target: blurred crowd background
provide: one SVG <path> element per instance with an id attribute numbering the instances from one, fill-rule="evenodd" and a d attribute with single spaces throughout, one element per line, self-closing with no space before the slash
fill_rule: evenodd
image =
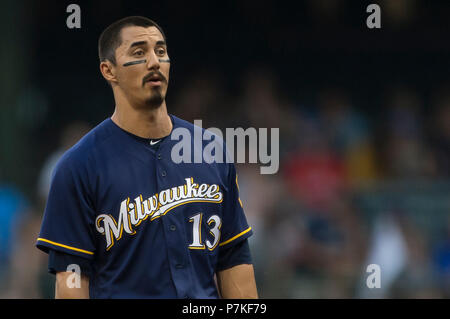
<path id="1" fill-rule="evenodd" d="M 0 31 L 2 35 L 0 68 L 0 298 L 53 298 L 55 277 L 47 273 L 47 257 L 34 246 L 39 230 L 53 168 L 62 153 L 93 127 L 112 114 L 114 102 L 110 88 L 100 76 L 97 53 L 97 40 L 101 30 L 114 21 L 127 15 L 143 15 L 157 21 L 165 31 L 172 63 L 167 102 L 169 112 L 187 120 L 203 119 L 203 127 L 280 128 L 280 171 L 274 175 L 260 175 L 258 164 L 237 164 L 241 196 L 253 234 L 250 240 L 260 298 L 450 298 L 450 21 L 450 1 L 380 0 L 382 29 L 370 31 L 366 26 L 368 2 L 344 0 L 276 1 L 152 2 L 112 1 L 8 1 L 0 3 Z M 81 6 L 81 29 L 68 29 L 66 7 L 73 2 Z M 373 263 L 381 266 L 381 289 L 367 289 L 367 266 Z"/>

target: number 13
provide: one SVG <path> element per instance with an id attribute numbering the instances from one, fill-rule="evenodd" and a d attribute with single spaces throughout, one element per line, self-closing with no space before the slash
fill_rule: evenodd
<path id="1" fill-rule="evenodd" d="M 205 249 L 205 245 L 202 244 L 201 233 L 201 229 L 203 213 L 198 213 L 190 218 L 189 221 L 193 223 L 193 242 L 189 245 L 189 249 Z M 221 221 L 220 217 L 216 215 L 213 215 L 208 218 L 207 223 L 209 227 L 212 224 L 214 224 L 212 228 L 209 229 L 210 234 L 214 237 L 214 241 L 212 243 L 208 240 L 206 240 L 206 246 L 210 251 L 214 250 L 219 242 L 221 233 L 220 231 L 221 225 Z"/>

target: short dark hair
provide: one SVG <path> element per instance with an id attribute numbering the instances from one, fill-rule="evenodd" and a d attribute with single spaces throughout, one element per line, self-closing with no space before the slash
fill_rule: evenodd
<path id="1" fill-rule="evenodd" d="M 161 33 L 165 41 L 166 41 L 165 35 L 161 27 L 157 23 L 152 20 L 145 17 L 139 16 L 130 16 L 119 20 L 113 23 L 106 28 L 101 34 L 99 38 L 98 45 L 98 50 L 100 62 L 108 60 L 115 65 L 116 63 L 115 55 L 115 51 L 120 45 L 122 40 L 121 37 L 121 30 L 128 26 L 133 26 L 148 27 L 153 26 L 157 28 Z"/>

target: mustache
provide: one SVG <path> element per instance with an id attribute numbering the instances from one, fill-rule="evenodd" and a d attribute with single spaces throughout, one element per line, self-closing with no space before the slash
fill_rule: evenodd
<path id="1" fill-rule="evenodd" d="M 149 73 L 143 78 L 142 85 L 144 86 L 146 82 L 150 80 L 153 76 L 158 75 L 160 77 L 161 81 L 167 83 L 167 79 L 165 77 L 161 72 L 157 71 L 153 71 Z"/>

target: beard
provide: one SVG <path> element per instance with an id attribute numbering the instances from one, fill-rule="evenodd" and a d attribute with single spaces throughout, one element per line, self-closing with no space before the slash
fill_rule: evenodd
<path id="1" fill-rule="evenodd" d="M 152 93 L 151 95 L 145 102 L 146 106 L 147 106 L 151 109 L 155 109 L 159 108 L 162 104 L 164 100 L 165 97 L 163 96 L 161 88 L 153 88 L 151 89 Z"/>
<path id="2" fill-rule="evenodd" d="M 150 88 L 151 94 L 151 95 L 145 102 L 146 106 L 150 108 L 151 109 L 156 109 L 160 107 L 164 101 L 165 97 L 165 95 L 163 95 L 163 91 L 162 86 L 158 86 L 160 87 L 154 87 Z M 168 82 L 166 78 L 159 70 L 156 70 L 149 73 L 143 78 L 142 82 L 142 86 L 144 87 L 146 82 L 156 75 L 159 76 L 159 79 L 162 83 L 162 85 L 167 85 Z"/>

